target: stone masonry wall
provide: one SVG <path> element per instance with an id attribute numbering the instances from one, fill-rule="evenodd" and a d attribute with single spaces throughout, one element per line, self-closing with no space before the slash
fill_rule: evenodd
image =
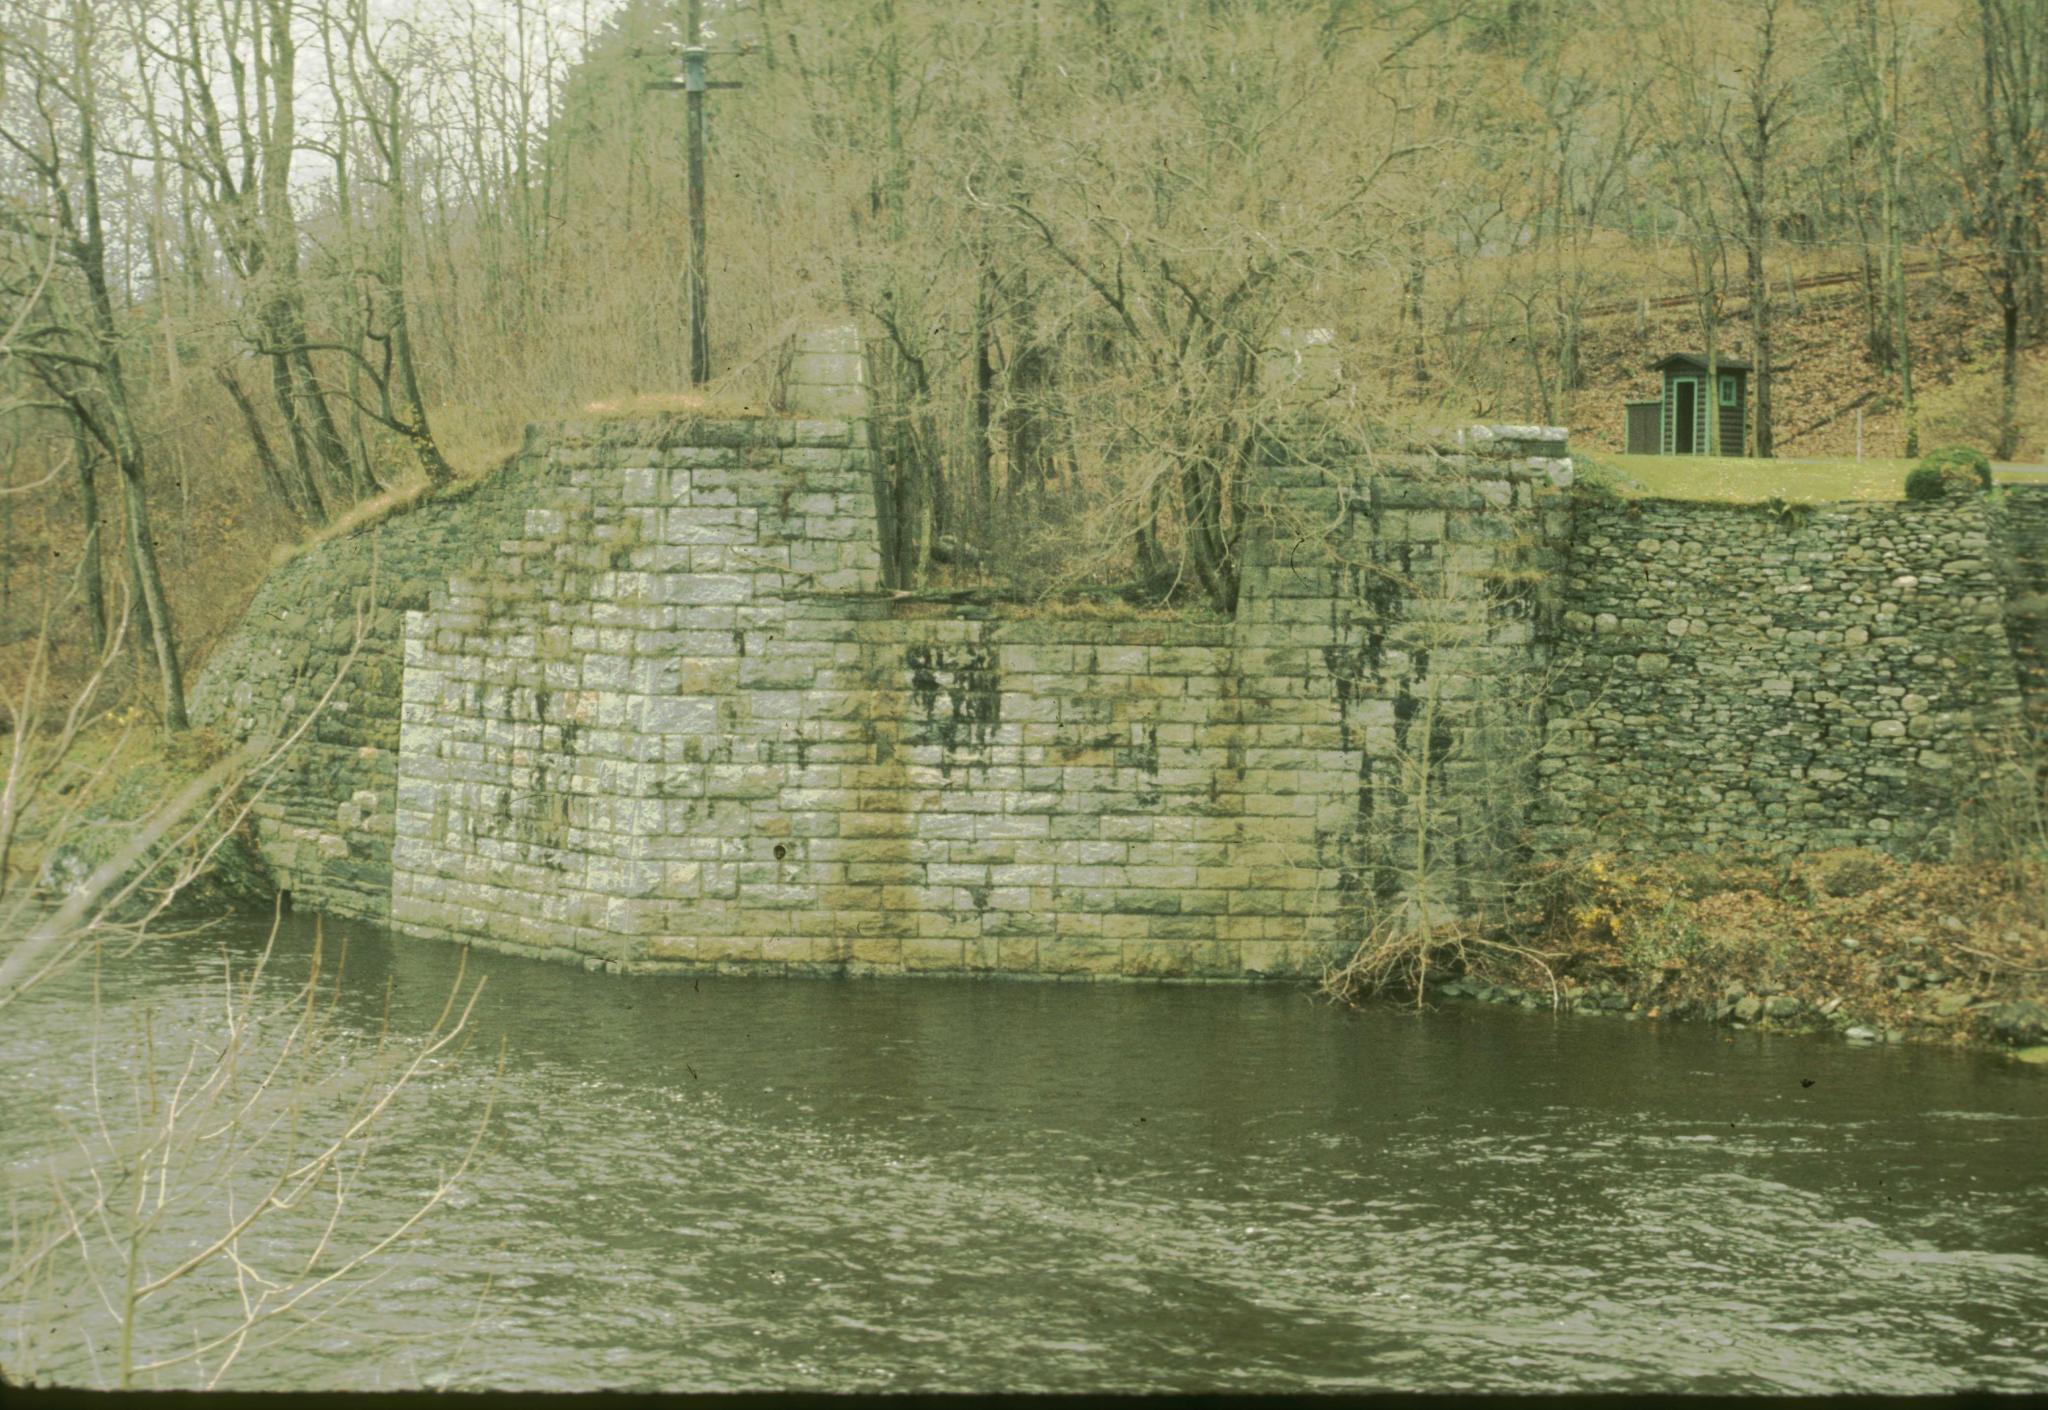
<path id="1" fill-rule="evenodd" d="M 2048 762 L 2048 483 L 2004 486 L 1992 515 L 1993 539 L 2007 591 L 2005 626 L 2023 698 L 2025 712 L 2036 753 Z"/>
<path id="2" fill-rule="evenodd" d="M 1427 454 L 1286 457 L 1267 469 L 1257 497 L 1263 521 L 1248 537 L 1235 640 L 1248 829 L 1236 856 L 1260 884 L 1285 936 L 1317 953 L 1347 950 L 1382 915 L 1429 905 L 1436 917 L 1484 915 L 1527 850 L 1521 824 L 1532 790 L 1554 607 L 1547 588 L 1568 522 L 1569 465 L 1561 429 L 1475 428 L 1483 437 Z"/>
<path id="3" fill-rule="evenodd" d="M 311 548 L 273 576 L 197 691 L 198 718 L 236 736 L 278 737 L 297 723 L 347 659 L 357 598 L 378 582 L 362 648 L 331 708 L 257 808 L 258 842 L 281 883 L 312 907 L 392 922 L 396 929 L 616 967 L 978 972 L 1212 978 L 1313 974 L 1387 915 L 1483 911 L 1528 856 L 1582 847 L 1791 849 L 1857 843 L 1909 855 L 1941 852 L 1955 805 L 1972 787 L 1971 744 L 2020 710 L 2014 651 L 2037 684 L 2048 492 L 1917 505 L 1843 505 L 1786 511 L 1572 496 L 1561 431 L 1491 427 L 1432 450 L 1390 455 L 1284 436 L 1266 449 L 1247 496 L 1242 590 L 1234 619 L 1019 606 L 881 592 L 869 451 L 858 421 L 779 419 L 570 425 L 474 490 Z"/>
<path id="4" fill-rule="evenodd" d="M 1264 921 L 1247 910 L 1249 877 L 1230 857 L 1242 810 L 1228 774 L 1210 766 L 1231 750 L 1227 622 L 1016 618 L 1000 608 L 942 603 L 814 599 L 791 604 L 788 639 L 855 648 L 859 671 L 806 693 L 775 791 L 764 787 L 753 801 L 737 892 L 695 909 L 679 944 L 690 959 L 909 970 L 1201 976 L 1281 969 L 1283 956 L 1238 943 L 1264 937 Z M 836 745 L 802 745 L 821 723 L 833 726 Z"/>
<path id="5" fill-rule="evenodd" d="M 1776 852 L 1842 845 L 1872 846 L 1908 856 L 1944 853 L 1957 800 L 1973 778 L 1973 742 L 2017 712 L 2017 690 L 2001 617 L 2005 596 L 1981 496 L 1919 504 L 1842 504 L 1781 510 L 1656 501 L 1580 505 L 1566 569 L 1557 682 L 1549 700 L 1540 822 L 1548 850 L 1594 843 L 1642 850 L 1729 849 Z"/>
<path id="6" fill-rule="evenodd" d="M 525 535 L 409 619 L 392 919 L 397 929 L 634 969 L 698 966 L 1209 977 L 1314 973 L 1367 907 L 1404 894 L 1400 875 L 1372 876 L 1375 834 L 1359 800 L 1400 816 L 1402 751 L 1416 697 L 1534 659 L 1527 604 L 1482 585 L 1516 537 L 1499 526 L 1530 515 L 1536 479 L 1520 441 L 1374 475 L 1281 462 L 1266 468 L 1262 540 L 1236 621 L 1046 615 L 879 593 L 866 453 L 850 422 L 784 422 L 569 431 L 549 454 L 569 466 L 569 489 L 529 515 Z M 1440 761 L 1437 787 L 1475 817 L 1499 786 Z M 1399 586 L 1421 578 L 1462 604 L 1421 630 Z M 1459 737 L 1468 707 L 1449 703 L 1438 731 Z"/>
<path id="7" fill-rule="evenodd" d="M 235 739 L 280 739 L 299 727 L 331 686 L 336 692 L 255 805 L 251 817 L 258 845 L 278 885 L 311 909 L 381 922 L 389 913 L 405 612 L 418 609 L 486 547 L 519 533 L 526 504 L 562 472 L 558 462 L 528 452 L 482 481 L 369 526 L 308 547 L 265 579 L 237 632 L 209 659 L 193 691 L 193 720 Z M 357 646 L 357 607 L 363 607 L 361 643 Z"/>
<path id="8" fill-rule="evenodd" d="M 872 592 L 878 581 L 871 475 L 848 423 L 777 420 L 566 427 L 548 456 L 568 471 L 568 486 L 526 514 L 525 532 L 408 618 L 392 911 L 394 926 L 409 933 L 456 934 L 534 949 L 565 949 L 608 961 L 647 956 L 737 895 L 743 868 L 755 904 L 785 896 L 780 872 L 763 878 L 750 863 L 773 852 L 753 828 L 754 800 L 780 794 L 789 766 L 804 767 L 813 748 L 829 755 L 865 730 L 860 718 L 816 718 L 805 711 L 805 690 L 829 691 L 859 669 L 855 643 L 788 637 L 788 604 L 794 594 Z"/>

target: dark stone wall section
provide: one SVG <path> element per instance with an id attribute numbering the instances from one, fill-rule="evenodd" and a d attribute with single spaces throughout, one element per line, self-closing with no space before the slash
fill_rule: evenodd
<path id="1" fill-rule="evenodd" d="M 2022 693 L 2029 730 L 2036 753 L 2048 757 L 2048 483 L 2002 487 L 1992 514 L 1993 536 L 2007 591 L 2004 622 Z"/>

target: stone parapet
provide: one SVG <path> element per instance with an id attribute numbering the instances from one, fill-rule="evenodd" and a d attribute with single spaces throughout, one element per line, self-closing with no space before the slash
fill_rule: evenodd
<path id="1" fill-rule="evenodd" d="M 858 328 L 851 324 L 800 331 L 792 337 L 778 381 L 775 398 L 778 409 L 792 416 L 854 419 L 869 415 L 869 396 L 862 344 Z"/>

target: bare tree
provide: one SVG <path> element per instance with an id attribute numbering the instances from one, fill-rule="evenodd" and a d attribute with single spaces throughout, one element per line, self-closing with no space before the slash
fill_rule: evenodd
<path id="1" fill-rule="evenodd" d="M 1117 418 L 1104 432 L 1139 473 L 1122 509 L 1141 569 L 1188 575 L 1217 611 L 1232 611 L 1238 590 L 1239 487 L 1258 426 L 1258 361 L 1282 321 L 1301 316 L 1305 292 L 1377 250 L 1372 216 L 1388 193 L 1382 182 L 1425 148 L 1384 110 L 1361 105 L 1313 34 L 1254 37 L 1249 18 L 1235 18 L 1170 38 L 1132 72 L 1151 71 L 1143 125 L 1115 122 L 1107 111 L 1055 135 L 1030 119 L 1019 124 L 1015 152 L 1036 151 L 1040 175 L 1026 190 L 978 189 L 976 199 L 1011 216 L 1019 233 L 1090 303 L 1104 370 L 1089 382 L 1089 397 Z M 1407 32 L 1383 41 L 1376 55 L 1346 54 L 1346 60 L 1389 63 L 1422 37 Z M 1250 97 L 1270 118 L 1250 121 L 1244 107 Z M 1347 154 L 1340 165 L 1329 164 L 1333 146 Z M 1159 515 L 1170 504 L 1174 522 L 1162 527 Z"/>
<path id="2" fill-rule="evenodd" d="M 433 434 L 421 389 L 407 297 L 407 272 L 409 236 L 407 147 L 410 121 L 405 88 L 397 70 L 380 50 L 389 44 L 407 42 L 410 31 L 401 24 L 390 26 L 383 35 L 373 35 L 366 0 L 357 0 L 350 13 L 344 49 L 358 116 L 377 161 L 384 205 L 376 238 L 376 253 L 363 273 L 369 290 L 363 334 L 380 352 L 374 361 L 353 348 L 346 350 L 377 390 L 378 403 L 361 407 L 382 425 L 406 438 L 430 486 L 443 487 L 455 477 Z M 339 146 L 347 147 L 348 127 L 343 125 Z"/>
<path id="3" fill-rule="evenodd" d="M 1718 134 L 1720 155 L 1740 200 L 1743 222 L 1741 240 L 1744 255 L 1750 319 L 1754 429 L 1753 455 L 1767 459 L 1774 455 L 1772 339 L 1772 304 L 1766 260 L 1771 233 L 1774 147 L 1791 117 L 1788 104 L 1793 88 L 1781 50 L 1781 0 L 1756 0 L 1751 48 L 1738 70 L 1745 111 L 1732 141 L 1725 131 Z"/>
<path id="4" fill-rule="evenodd" d="M 1976 7 L 1978 45 L 1982 61 L 1974 160 L 1965 163 L 1975 222 L 1992 250 L 1986 271 L 1999 314 L 2001 359 L 1996 454 L 2008 461 L 2019 452 L 2018 375 L 2023 318 L 2031 297 L 2039 298 L 2044 242 L 2048 242 L 2048 4 L 2040 0 L 1978 0 Z"/>
<path id="5" fill-rule="evenodd" d="M 1896 0 L 1855 0 L 1848 38 L 1849 67 L 1875 152 L 1881 191 L 1881 281 L 1887 308 L 1890 364 L 1896 371 L 1906 428 L 1905 455 L 1919 455 L 1918 412 L 1915 398 L 1908 293 L 1903 246 L 1905 146 L 1902 131 L 1907 35 Z"/>
<path id="6" fill-rule="evenodd" d="M 358 1210 L 361 1188 L 377 1139 L 401 1111 L 407 1092 L 446 1067 L 465 1041 L 484 982 L 469 983 L 460 967 L 444 1008 L 423 1036 L 403 1043 L 385 1034 L 367 1055 L 332 1020 L 339 989 L 317 937 L 309 970 L 292 994 L 276 993 L 270 945 L 241 973 L 224 956 L 217 1019 L 168 1065 L 150 1028 L 135 1030 L 130 1052 L 102 1053 L 97 1013 L 90 1030 L 88 1109 L 70 1152 L 52 1151 L 43 1163 L 48 1205 L 10 1211 L 20 1235 L 0 1273 L 0 1305 L 9 1314 L 10 1370 L 22 1376 L 57 1373 L 121 1389 L 179 1383 L 208 1388 L 308 1328 L 333 1324 L 337 1309 L 376 1278 L 382 1260 L 455 1190 L 473 1163 L 490 1118 L 489 1098 L 469 1141 L 411 1205 L 381 1219 Z M 102 1064 L 127 1076 L 125 1094 L 102 1091 Z"/>
<path id="7" fill-rule="evenodd" d="M 72 0 L 64 20 L 47 26 L 18 20 L 0 29 L 0 53 L 25 79 L 25 92 L 13 95 L 0 122 L 0 139 L 34 179 L 39 205 L 7 212 L 6 222 L 17 239 L 53 246 L 80 286 L 77 304 L 66 298 L 68 281 L 45 286 L 38 304 L 38 317 L 20 328 L 9 349 L 25 361 L 113 462 L 122 483 L 125 534 L 154 653 L 164 725 L 174 731 L 188 727 L 176 638 L 149 521 L 145 443 L 136 415 L 122 350 L 126 338 L 110 274 L 102 193 L 98 24 L 86 0 Z"/>
<path id="8" fill-rule="evenodd" d="M 179 95 L 175 122 L 167 112 L 153 128 L 163 150 L 200 192 L 224 263 L 248 294 L 246 338 L 251 347 L 268 346 L 272 396 L 285 425 L 291 453 L 286 502 L 312 524 L 325 522 L 329 493 L 349 494 L 352 469 L 311 360 L 304 349 L 305 298 L 300 271 L 299 234 L 291 187 L 292 160 L 297 147 L 297 49 L 290 8 L 281 0 L 222 0 L 216 26 L 197 0 L 170 0 L 166 14 L 137 13 L 133 28 L 144 82 L 162 77 Z"/>
<path id="9" fill-rule="evenodd" d="M 1719 455 L 1722 449 L 1718 395 L 1721 326 L 1728 287 L 1728 242 L 1719 184 L 1714 167 L 1717 153 L 1727 144 L 1732 110 L 1726 93 L 1717 80 L 1706 16 L 1695 6 L 1678 5 L 1665 16 L 1665 24 L 1643 37 L 1657 46 L 1661 75 L 1657 142 L 1661 185 L 1680 222 L 1690 278 L 1695 318 L 1702 341 L 1705 381 L 1700 403 L 1706 454 Z"/>

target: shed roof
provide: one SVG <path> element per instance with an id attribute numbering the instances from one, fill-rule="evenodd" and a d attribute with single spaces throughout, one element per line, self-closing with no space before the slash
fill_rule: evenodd
<path id="1" fill-rule="evenodd" d="M 1663 371 L 1674 364 L 1685 364 L 1704 370 L 1708 364 L 1704 353 L 1679 352 L 1670 354 L 1651 365 L 1653 370 Z M 1717 371 L 1748 371 L 1753 367 L 1750 362 L 1738 358 L 1718 356 L 1715 363 Z"/>

